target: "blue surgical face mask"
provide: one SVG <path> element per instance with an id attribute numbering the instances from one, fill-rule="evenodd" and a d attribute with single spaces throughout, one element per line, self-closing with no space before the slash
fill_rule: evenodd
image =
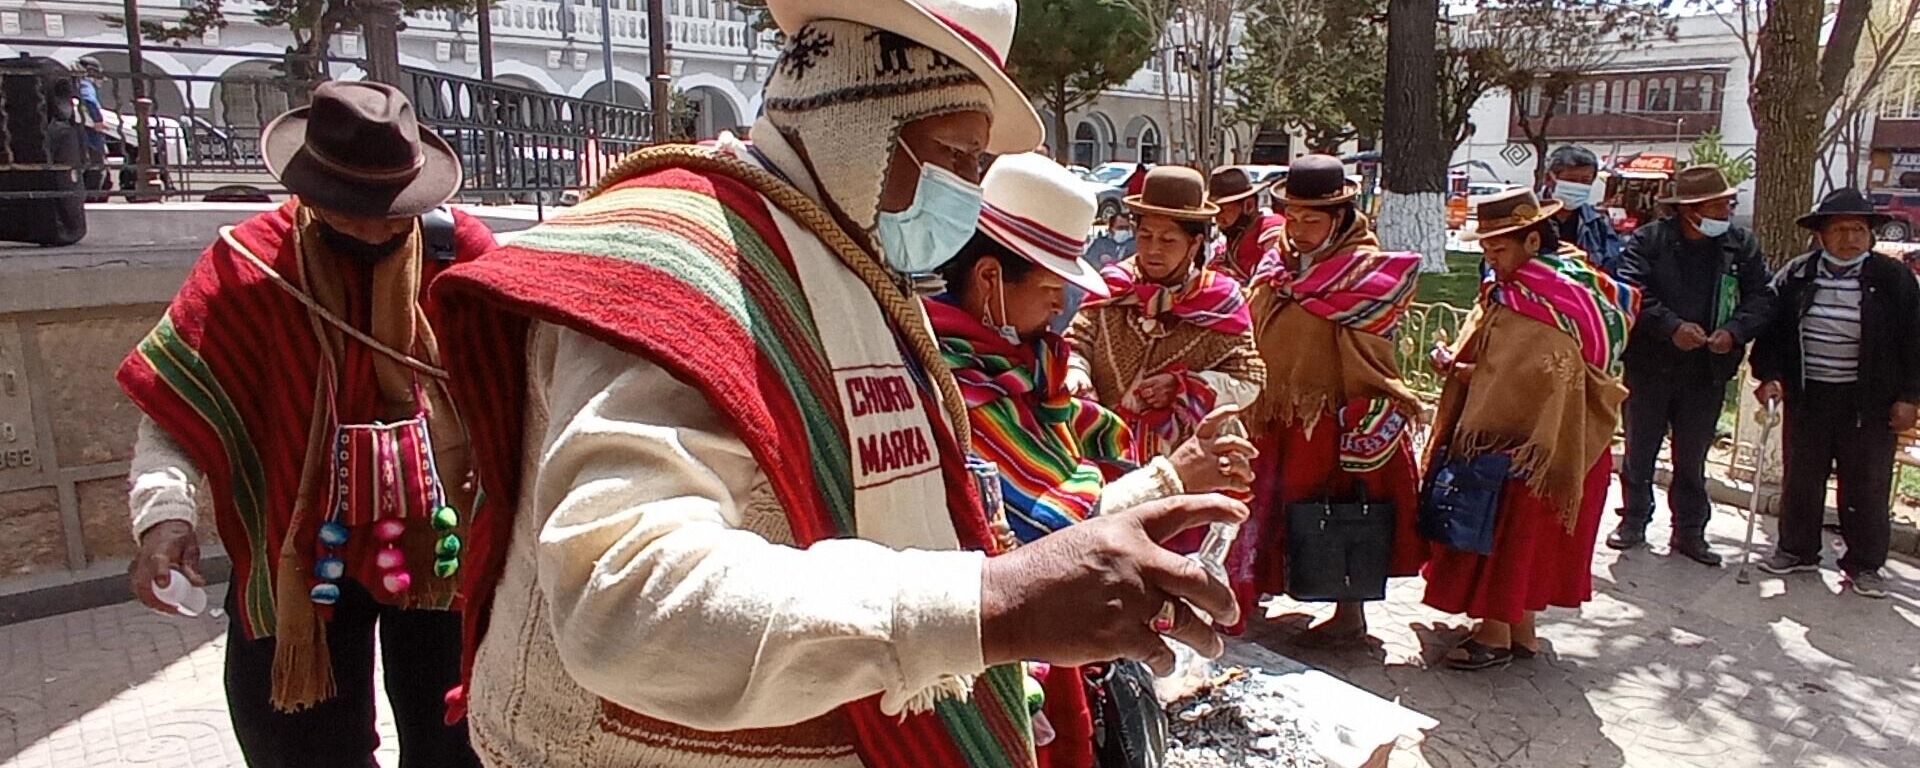
<path id="1" fill-rule="evenodd" d="M 1695 225 L 1705 237 L 1714 238 L 1725 234 L 1730 228 L 1730 221 L 1703 217 Z"/>
<path id="2" fill-rule="evenodd" d="M 875 234 L 887 264 L 899 272 L 910 275 L 930 273 L 954 257 L 974 234 L 982 204 L 982 188 L 944 168 L 922 163 L 903 142 L 900 147 L 919 165 L 919 179 L 912 202 L 906 210 L 898 212 L 880 212 L 877 217 Z"/>
<path id="3" fill-rule="evenodd" d="M 1125 244 L 1133 239 L 1134 233 L 1132 230 L 1111 230 L 1111 236 L 1116 243 L 1121 244 Z"/>
<path id="4" fill-rule="evenodd" d="M 1556 179 L 1551 197 L 1561 202 L 1566 208 L 1575 209 L 1585 205 L 1591 202 L 1594 185 Z"/>

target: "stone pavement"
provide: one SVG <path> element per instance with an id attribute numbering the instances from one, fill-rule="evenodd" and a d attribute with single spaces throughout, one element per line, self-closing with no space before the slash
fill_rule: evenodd
<path id="1" fill-rule="evenodd" d="M 1601 547 L 1594 566 L 1597 595 L 1582 611 L 1550 610 L 1540 624 L 1547 654 L 1498 672 L 1460 673 L 1436 667 L 1441 656 L 1466 631 L 1466 621 L 1419 606 L 1423 586 L 1417 579 L 1395 584 L 1387 604 L 1372 607 L 1374 643 L 1341 652 L 1299 649 L 1288 641 L 1309 621 L 1292 602 L 1276 601 L 1278 618 L 1253 630 L 1250 639 L 1426 713 L 1441 722 L 1422 744 L 1402 746 L 1393 756 L 1393 766 L 1476 767 L 1759 766 L 1907 768 L 1920 764 L 1920 566 L 1909 560 L 1890 564 L 1895 595 L 1877 602 L 1841 592 L 1835 571 L 1782 579 L 1755 572 L 1752 585 L 1737 585 L 1732 567 L 1714 570 L 1666 554 L 1664 546 L 1623 556 Z M 212 768 L 241 765 L 224 708 L 221 678 L 225 623 L 167 618 L 128 603 L 0 628 L 0 768 L 160 765 Z M 1709 532 L 1731 562 L 1743 530 L 1742 517 L 1722 508 Z M 382 716 L 382 765 L 396 766 L 392 725 Z M 1651 540 L 1664 543 L 1667 531 L 1657 522 Z"/>

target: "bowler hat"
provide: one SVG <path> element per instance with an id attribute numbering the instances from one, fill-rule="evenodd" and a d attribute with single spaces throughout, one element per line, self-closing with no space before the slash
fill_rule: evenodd
<path id="1" fill-rule="evenodd" d="M 1140 194 L 1124 198 L 1123 203 L 1136 213 L 1165 215 L 1179 220 L 1198 221 L 1209 221 L 1219 212 L 1219 206 L 1206 200 L 1206 183 L 1198 170 L 1184 166 L 1163 165 L 1151 169 L 1146 176 Z"/>
<path id="2" fill-rule="evenodd" d="M 1672 205 L 1689 205 L 1737 195 L 1738 190 L 1730 186 L 1718 165 L 1702 164 L 1683 168 L 1674 175 L 1674 194 L 1657 202 Z"/>
<path id="3" fill-rule="evenodd" d="M 394 86 L 370 81 L 328 81 L 314 88 L 310 104 L 280 115 L 262 131 L 261 150 L 271 173 L 304 202 L 326 210 L 361 216 L 397 218 L 423 215 L 447 201 L 460 187 L 463 172 L 458 157 L 442 138 L 418 124 L 412 103 Z"/>
<path id="4" fill-rule="evenodd" d="M 1892 218 L 1876 210 L 1872 204 L 1859 190 L 1849 187 L 1842 187 L 1827 194 L 1811 212 L 1798 218 L 1795 223 L 1804 228 L 1817 231 L 1831 218 L 1839 216 L 1852 216 L 1866 219 L 1870 228 L 1877 228 Z"/>
<path id="5" fill-rule="evenodd" d="M 1476 241 L 1524 230 L 1552 216 L 1562 208 L 1563 204 L 1556 200 L 1542 204 L 1531 189 L 1522 187 L 1484 196 L 1471 198 L 1476 218 L 1470 229 L 1460 232 L 1457 239 L 1468 242 Z"/>
<path id="6" fill-rule="evenodd" d="M 1213 171 L 1208 181 L 1208 199 L 1215 204 L 1224 205 L 1238 201 L 1258 193 L 1268 185 L 1257 185 L 1253 183 L 1251 176 L 1245 169 L 1232 166 L 1224 166 Z"/>
<path id="7" fill-rule="evenodd" d="M 1323 154 L 1309 154 L 1295 159 L 1290 166 L 1280 197 L 1281 206 L 1299 206 L 1322 207 L 1343 205 L 1357 197 L 1360 187 L 1347 179 L 1344 165 L 1338 158 Z"/>

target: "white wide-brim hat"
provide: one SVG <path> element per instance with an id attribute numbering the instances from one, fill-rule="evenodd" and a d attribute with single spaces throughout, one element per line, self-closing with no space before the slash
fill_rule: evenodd
<path id="1" fill-rule="evenodd" d="M 1084 257 L 1087 235 L 1095 216 L 1097 203 L 1089 187 L 1071 172 L 1040 153 L 1030 152 L 999 156 L 989 168 L 982 182 L 983 204 L 977 228 L 1018 255 L 1100 298 L 1110 294 L 1104 279 Z"/>
<path id="2" fill-rule="evenodd" d="M 791 36 L 807 24 L 819 20 L 842 20 L 892 32 L 952 59 L 979 78 L 989 90 L 992 111 L 988 152 L 996 155 L 1034 151 L 1044 140 L 1044 128 L 1034 107 L 1004 69 L 1015 29 L 1018 5 L 1012 0 L 767 0 L 770 13 L 782 33 Z"/>

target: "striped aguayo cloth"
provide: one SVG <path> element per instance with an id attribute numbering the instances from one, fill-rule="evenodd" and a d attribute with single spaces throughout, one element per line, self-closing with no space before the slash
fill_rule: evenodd
<path id="1" fill-rule="evenodd" d="M 1585 363 L 1616 378 L 1621 372 L 1621 358 L 1640 305 L 1640 291 L 1591 266 L 1582 252 L 1565 243 L 1557 254 L 1542 254 L 1521 267 L 1511 281 L 1498 281 L 1490 274 L 1481 287 L 1488 300 L 1572 335 L 1578 342 Z"/>

